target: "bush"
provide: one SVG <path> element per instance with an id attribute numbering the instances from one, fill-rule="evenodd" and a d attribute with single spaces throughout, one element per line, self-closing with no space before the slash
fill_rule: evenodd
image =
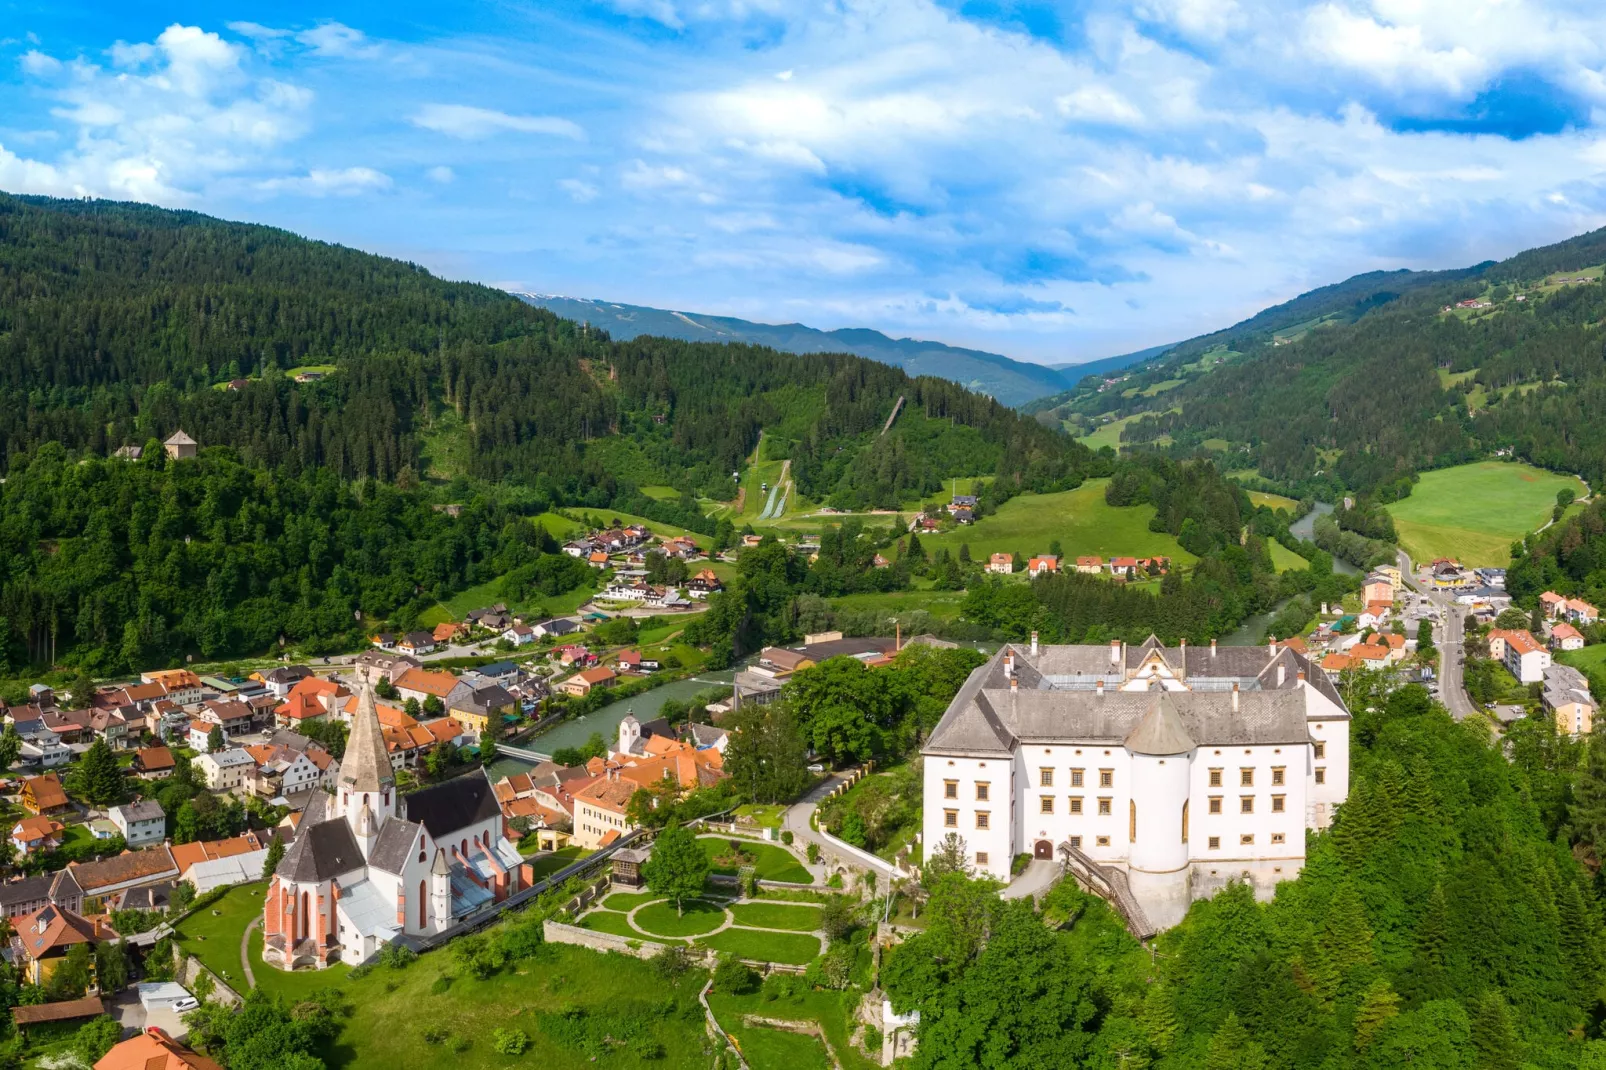
<path id="1" fill-rule="evenodd" d="M 1019 853 L 1012 859 L 1011 868 L 1011 876 L 1017 876 L 1027 868 L 1032 860 L 1031 854 L 1027 853 Z"/>
<path id="2" fill-rule="evenodd" d="M 811 842 L 807 845 L 806 854 L 807 859 L 810 864 L 818 864 L 821 854 L 820 849 L 817 843 Z"/>
<path id="3" fill-rule="evenodd" d="M 379 953 L 378 961 L 389 968 L 397 970 L 403 969 L 412 964 L 417 958 L 417 953 L 400 943 L 386 943 Z"/>
<path id="4" fill-rule="evenodd" d="M 467 1052 L 472 1046 L 472 1041 L 469 1037 L 463 1036 L 459 1036 L 454 1038 L 451 1044 L 451 1050 L 455 1053 L 461 1054 Z"/>
<path id="5" fill-rule="evenodd" d="M 879 1059 L 883 1043 L 883 1035 L 881 1029 L 873 1025 L 866 1025 L 863 1034 L 863 1048 L 875 1059 Z"/>
<path id="6" fill-rule="evenodd" d="M 689 948 L 680 944 L 667 944 L 649 960 L 656 974 L 666 980 L 676 980 L 691 968 L 691 958 Z"/>
<path id="7" fill-rule="evenodd" d="M 373 972 L 374 966 L 374 962 L 365 962 L 351 969 L 347 976 L 349 980 L 361 980 Z"/>
<path id="8" fill-rule="evenodd" d="M 496 1029 L 493 1033 L 493 1045 L 498 1054 L 520 1056 L 529 1046 L 529 1038 L 524 1031 L 517 1029 Z"/>
<path id="9" fill-rule="evenodd" d="M 831 876 L 826 883 L 828 887 L 839 890 L 843 888 L 844 884 L 842 875 L 839 873 Z"/>
<path id="10" fill-rule="evenodd" d="M 738 995 L 751 993 L 757 989 L 760 980 L 758 973 L 732 956 L 724 956 L 716 967 L 712 978 L 714 990 L 721 993 Z"/>
<path id="11" fill-rule="evenodd" d="M 450 975 L 442 975 L 431 984 L 430 991 L 431 995 L 442 995 L 446 993 L 452 985 L 454 978 Z"/>
<path id="12" fill-rule="evenodd" d="M 821 913 L 821 927 L 830 941 L 836 942 L 853 929 L 855 921 L 855 905 L 844 895 L 834 895 L 823 905 Z"/>
<path id="13" fill-rule="evenodd" d="M 424 1028 L 422 1035 L 426 1043 L 432 1045 L 439 1045 L 445 1042 L 450 1035 L 449 1031 L 443 1027 L 436 1025 L 432 1025 Z"/>
<path id="14" fill-rule="evenodd" d="M 782 843 L 788 846 L 792 845 L 794 841 L 794 833 L 790 830 L 781 830 L 780 837 Z"/>

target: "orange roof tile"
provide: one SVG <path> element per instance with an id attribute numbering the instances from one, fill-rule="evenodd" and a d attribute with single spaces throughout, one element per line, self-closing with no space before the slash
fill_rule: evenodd
<path id="1" fill-rule="evenodd" d="M 450 673 L 431 671 L 420 668 L 410 668 L 394 683 L 398 689 L 413 690 L 444 699 L 458 683 L 457 678 Z"/>

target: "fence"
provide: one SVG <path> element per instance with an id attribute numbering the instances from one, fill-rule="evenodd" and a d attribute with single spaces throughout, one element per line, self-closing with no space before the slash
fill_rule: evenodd
<path id="1" fill-rule="evenodd" d="M 1158 930 L 1149 921 L 1129 886 L 1126 875 L 1123 871 L 1097 863 L 1078 848 L 1065 841 L 1059 847 L 1066 869 L 1091 892 L 1105 899 L 1123 919 L 1134 936 L 1140 941 L 1149 940 Z"/>

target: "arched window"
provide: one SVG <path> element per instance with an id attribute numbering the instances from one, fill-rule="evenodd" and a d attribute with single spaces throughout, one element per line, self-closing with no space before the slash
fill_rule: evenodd
<path id="1" fill-rule="evenodd" d="M 1181 817 L 1181 841 L 1184 843 L 1188 842 L 1189 834 L 1189 802 L 1185 800 L 1182 806 Z"/>
<path id="2" fill-rule="evenodd" d="M 1135 842 L 1137 827 L 1137 814 L 1135 800 L 1129 800 L 1129 842 Z"/>
<path id="3" fill-rule="evenodd" d="M 466 859 L 468 855 L 468 843 L 466 838 L 461 840 L 460 851 L 461 855 Z"/>
<path id="4" fill-rule="evenodd" d="M 299 923 L 300 932 L 299 939 L 306 939 L 309 934 L 309 925 L 310 903 L 309 894 L 303 890 L 301 897 L 301 909 Z"/>
<path id="5" fill-rule="evenodd" d="M 422 930 L 427 928 L 427 901 L 425 881 L 420 880 L 418 888 L 418 926 Z"/>

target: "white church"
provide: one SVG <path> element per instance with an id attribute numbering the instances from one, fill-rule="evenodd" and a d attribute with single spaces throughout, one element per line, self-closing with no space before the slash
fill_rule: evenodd
<path id="1" fill-rule="evenodd" d="M 317 793 L 306 808 L 293 840 L 271 879 L 264 910 L 264 960 L 283 969 L 323 968 L 336 961 L 356 965 L 375 955 L 384 944 L 402 937 L 435 934 L 519 890 L 521 857 L 504 835 L 501 812 L 491 784 L 482 771 L 402 796 L 398 794 L 370 687 L 362 690 L 333 793 Z"/>
<path id="2" fill-rule="evenodd" d="M 1141 646 L 1039 646 L 1034 635 L 1031 645 L 1007 645 L 969 677 L 924 745 L 923 843 L 928 857 L 955 835 L 975 870 L 1008 882 L 1015 855 L 1091 864 L 1120 875 L 1156 930 L 1177 924 L 1193 900 L 1211 895 L 1233 878 L 1249 881 L 1260 898 L 1269 898 L 1277 882 L 1297 876 L 1304 863 L 1305 830 L 1325 828 L 1348 791 L 1350 714 L 1327 676 L 1298 653 L 1281 646 L 1166 648 L 1152 636 Z"/>

